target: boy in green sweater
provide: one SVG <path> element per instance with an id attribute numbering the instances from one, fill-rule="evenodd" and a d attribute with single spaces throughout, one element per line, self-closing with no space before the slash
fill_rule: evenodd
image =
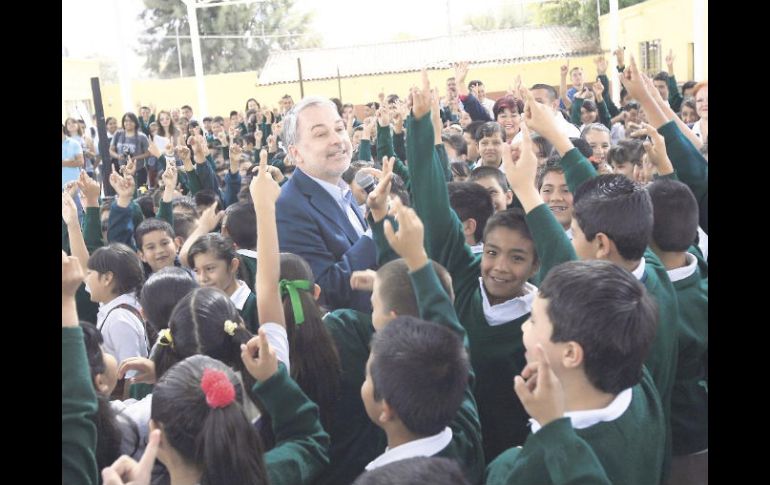
<path id="1" fill-rule="evenodd" d="M 474 392 L 484 433 L 484 453 L 488 462 L 506 449 L 523 443 L 527 435 L 527 415 L 509 384 L 523 369 L 525 364 L 521 325 L 528 318 L 536 288 L 526 281 L 538 272 L 538 255 L 523 216 L 516 208 L 500 211 L 488 219 L 483 236 L 484 250 L 479 258 L 465 242 L 463 225 L 451 209 L 441 163 L 433 154 L 433 129 L 430 116 L 431 103 L 430 84 L 424 71 L 422 89 L 413 91 L 413 115 L 407 121 L 407 151 L 412 184 L 413 206 L 425 225 L 426 248 L 430 257 L 447 268 L 451 275 L 455 298 L 454 305 L 461 323 L 468 334 L 472 367 L 477 375 Z"/>
<path id="2" fill-rule="evenodd" d="M 366 364 L 369 357 L 369 343 L 376 330 L 380 330 L 398 316 L 421 317 L 421 302 L 429 302 L 436 292 L 432 286 L 418 283 L 403 259 L 397 259 L 385 236 L 383 224 L 388 212 L 388 197 L 393 170 L 394 160 L 385 160 L 381 182 L 369 196 L 368 203 L 371 210 L 373 236 L 378 248 L 378 261 L 379 267 L 373 282 L 366 288 L 372 292 L 373 311 L 371 315 L 348 309 L 339 309 L 324 316 L 324 323 L 332 336 L 339 354 L 342 371 L 340 385 L 340 397 L 335 408 L 333 424 L 331 430 L 330 465 L 317 483 L 341 485 L 349 484 L 364 471 L 365 466 L 383 452 L 387 445 L 386 437 L 381 428 L 370 420 L 361 399 L 361 387 L 366 377 Z M 418 273 L 432 272 L 440 282 L 442 288 L 452 299 L 451 279 L 445 269 L 433 262 L 432 267 Z M 477 470 L 479 480 L 484 470 Z"/>
<path id="3" fill-rule="evenodd" d="M 576 432 L 592 449 L 602 466 L 590 461 L 575 461 L 570 471 L 581 478 L 573 483 L 587 483 L 587 477 L 602 475 L 601 467 L 612 484 L 645 485 L 659 483 L 663 464 L 666 421 L 657 391 L 643 364 L 654 340 L 657 323 L 655 304 L 639 281 L 619 266 L 607 261 L 569 261 L 552 269 L 538 291 L 530 319 L 522 326 L 529 365 L 515 383 L 517 393 L 528 403 L 528 392 L 539 393 L 544 373 L 550 368 L 563 386 L 565 415 Z M 553 484 L 558 480 L 559 460 L 530 445 L 545 428 L 533 418 L 531 435 L 521 450 L 514 448 L 505 452 L 488 466 L 486 484 Z"/>
<path id="4" fill-rule="evenodd" d="M 443 291 L 423 246 L 423 226 L 415 212 L 394 200 L 393 212 L 400 225 L 396 234 L 389 219 L 384 225 L 385 234 L 391 247 L 404 258 L 412 283 L 420 297 L 418 301 L 420 317 L 402 316 L 394 318 L 374 335 L 366 369 L 366 379 L 360 391 L 369 419 L 386 432 L 388 446 L 385 452 L 366 466 L 367 471 L 398 460 L 418 456 L 439 456 L 451 458 L 458 462 L 471 483 L 480 483 L 483 474 L 484 462 L 481 447 L 481 430 L 475 401 L 470 389 L 474 376 L 468 362 L 466 334 L 458 321 L 449 296 Z"/>
<path id="5" fill-rule="evenodd" d="M 679 344 L 679 355 L 675 382 L 671 399 L 671 423 L 673 444 L 672 483 L 686 483 L 698 476 L 702 482 L 707 481 L 708 439 L 708 392 L 707 365 L 708 343 L 708 279 L 700 272 L 700 266 L 705 264 L 698 250 L 692 246 L 698 226 L 698 207 L 694 196 L 687 186 L 675 180 L 659 179 L 648 186 L 654 209 L 654 225 L 651 247 L 663 263 L 676 291 L 679 304 L 678 336 Z M 664 145 L 660 135 L 659 145 Z"/>
<path id="6" fill-rule="evenodd" d="M 504 153 L 504 164 L 509 181 L 527 213 L 527 222 L 532 231 L 542 264 L 539 278 L 541 282 L 550 269 L 563 262 L 578 259 L 588 260 L 597 259 L 609 261 L 627 270 L 643 283 L 658 305 L 659 324 L 652 349 L 647 358 L 646 363 L 658 389 L 668 424 L 672 389 L 677 363 L 677 349 L 678 305 L 675 291 L 661 262 L 647 246 L 651 236 L 653 223 L 652 207 L 648 193 L 638 184 L 619 174 L 598 176 L 589 161 L 584 158 L 568 138 L 559 132 L 546 108 L 526 92 L 527 106 L 525 110 L 526 127 L 522 130 L 527 141 L 523 142 L 519 161 L 514 166 L 510 153 Z M 551 212 L 543 203 L 534 185 L 537 163 L 529 136 L 529 129 L 535 130 L 551 142 L 562 157 L 561 161 L 570 190 L 574 195 L 573 239 L 571 244 Z M 670 426 L 667 426 L 666 455 L 668 464 L 671 447 Z"/>

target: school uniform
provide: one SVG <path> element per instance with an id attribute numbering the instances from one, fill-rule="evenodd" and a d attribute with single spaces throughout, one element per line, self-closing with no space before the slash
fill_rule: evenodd
<path id="1" fill-rule="evenodd" d="M 256 291 L 255 283 L 256 279 L 256 251 L 249 249 L 239 249 L 236 251 L 240 261 L 238 277 L 244 281 L 253 292 Z"/>
<path id="2" fill-rule="evenodd" d="M 330 464 L 316 481 L 316 485 L 349 485 L 363 472 L 366 464 L 377 457 L 388 444 L 384 431 L 370 420 L 367 414 L 360 394 L 366 375 L 366 365 L 369 355 L 369 345 L 375 330 L 372 324 L 371 315 L 350 309 L 339 309 L 324 315 L 323 322 L 335 343 L 340 360 L 341 373 L 338 399 L 335 404 L 332 424 L 329 430 L 331 441 L 329 452 Z"/>
<path id="3" fill-rule="evenodd" d="M 129 357 L 147 357 L 149 346 L 145 329 L 144 322 L 136 315 L 142 308 L 133 291 L 119 296 L 107 303 L 101 304 L 97 315 L 97 328 L 101 331 L 104 341 L 103 345 L 104 351 L 114 356 L 118 363 L 122 362 Z"/>
<path id="4" fill-rule="evenodd" d="M 270 485 L 311 485 L 329 463 L 328 449 L 329 445 L 329 437 L 320 424 L 318 405 L 309 400 L 289 374 L 284 364 L 280 361 L 278 371 L 266 381 L 256 383 L 251 390 L 252 396 L 259 401 L 272 420 L 272 425 L 275 436 L 275 446 L 263 455 Z"/>
<path id="5" fill-rule="evenodd" d="M 668 271 L 669 277 L 674 285 L 679 303 L 678 337 L 679 341 L 679 356 L 675 381 L 671 399 L 671 421 L 674 456 L 688 455 L 707 450 L 708 446 L 708 301 L 708 279 L 702 276 L 699 265 L 702 261 L 692 253 L 687 253 L 687 266 Z"/>
<path id="6" fill-rule="evenodd" d="M 236 280 L 238 287 L 234 293 L 229 297 L 236 307 L 243 320 L 246 327 L 251 333 L 256 334 L 258 330 L 259 326 L 256 313 L 256 296 L 244 281 L 240 280 Z"/>
<path id="7" fill-rule="evenodd" d="M 678 340 L 677 336 L 679 307 L 674 288 L 663 265 L 654 253 L 648 247 L 637 267 L 632 273 L 644 286 L 657 303 L 658 311 L 658 326 L 653 344 L 645 363 L 657 386 L 668 423 L 670 418 L 671 395 L 677 366 L 678 350 Z M 526 217 L 528 226 L 533 236 L 541 267 L 538 277 L 541 282 L 550 269 L 563 262 L 578 259 L 574 249 L 550 210 L 544 203 L 529 212 Z M 562 157 L 561 162 L 570 191 L 574 192 L 581 184 L 597 175 L 593 167 L 577 149 L 573 148 Z M 666 471 L 671 455 L 671 428 L 667 425 L 666 454 Z"/>
<path id="8" fill-rule="evenodd" d="M 394 461 L 416 456 L 438 456 L 448 458 L 457 462 L 470 483 L 480 483 L 483 476 L 485 463 L 481 443 L 481 425 L 475 400 L 471 389 L 475 378 L 472 366 L 469 370 L 469 380 L 465 390 L 464 398 L 457 413 L 449 425 L 437 434 L 407 443 L 391 449 L 386 449 L 384 453 L 367 465 L 366 469 L 370 470 Z M 468 351 L 468 341 L 466 332 L 460 324 L 451 301 L 441 285 L 433 265 L 429 262 L 425 267 L 409 274 L 411 282 L 417 296 L 420 318 L 443 325 L 453 331 L 463 340 L 464 346 Z"/>
<path id="9" fill-rule="evenodd" d="M 434 157 L 432 123 L 429 116 L 416 121 L 411 116 L 407 121 L 408 144 L 407 149 L 409 160 L 415 160 L 409 164 L 413 190 L 413 206 L 423 222 L 425 229 L 425 245 L 431 258 L 445 267 L 451 275 L 455 296 L 454 307 L 461 323 L 468 334 L 471 362 L 476 375 L 474 393 L 483 430 L 484 450 L 487 462 L 506 449 L 523 443 L 528 431 L 526 425 L 528 416 L 515 393 L 512 384 L 514 376 L 520 374 L 526 364 L 521 326 L 529 316 L 536 287 L 530 285 L 526 286 L 524 295 L 494 307 L 489 304 L 480 277 L 480 255 L 474 255 L 465 241 L 462 224 L 451 207 L 440 161 Z"/>
<path id="10" fill-rule="evenodd" d="M 610 405 L 603 409 L 571 412 L 564 413 L 568 420 L 557 420 L 542 428 L 533 420 L 533 434 L 529 436 L 523 448 L 508 450 L 491 463 L 487 470 L 486 485 L 498 485 L 531 484 L 545 485 L 561 483 L 608 483 L 628 485 L 647 485 L 659 483 L 664 459 L 665 419 L 657 391 L 649 373 L 644 369 L 640 383 L 619 393 Z M 559 443 L 560 436 L 554 432 L 551 436 L 537 436 L 559 421 L 562 427 L 570 422 L 575 434 L 588 444 L 598 460 L 582 459 L 576 454 L 583 450 L 567 447 Z M 564 447 L 565 454 L 556 453 L 552 448 Z M 604 481 L 599 466 L 603 469 L 609 482 Z M 550 438 L 548 443 L 537 442 L 545 438 Z"/>
<path id="11" fill-rule="evenodd" d="M 62 384 L 62 483 L 92 485 L 98 483 L 98 472 L 95 454 L 97 437 L 96 426 L 92 418 L 97 412 L 97 399 L 91 378 L 82 329 L 78 327 L 62 327 L 62 358 L 61 362 Z"/>

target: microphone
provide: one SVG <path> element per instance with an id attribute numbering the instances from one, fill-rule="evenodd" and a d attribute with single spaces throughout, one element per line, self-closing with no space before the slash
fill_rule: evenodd
<path id="1" fill-rule="evenodd" d="M 359 170 L 355 176 L 355 182 L 368 194 L 374 190 L 377 185 L 377 180 L 372 176 L 368 173 Z"/>

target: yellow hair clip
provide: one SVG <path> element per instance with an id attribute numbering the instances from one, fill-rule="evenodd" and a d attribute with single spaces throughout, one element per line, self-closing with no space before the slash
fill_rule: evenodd
<path id="1" fill-rule="evenodd" d="M 224 323 L 224 331 L 229 335 L 233 337 L 238 326 L 238 324 L 230 320 L 226 320 Z"/>
<path id="2" fill-rule="evenodd" d="M 171 332 L 169 328 L 165 328 L 159 332 L 158 345 L 165 346 L 171 346 L 173 349 L 173 340 Z"/>

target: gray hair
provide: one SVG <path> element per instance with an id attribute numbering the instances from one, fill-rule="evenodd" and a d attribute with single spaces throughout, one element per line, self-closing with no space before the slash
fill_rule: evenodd
<path id="1" fill-rule="evenodd" d="M 610 134 L 610 130 L 604 125 L 600 123 L 590 123 L 584 127 L 580 135 L 581 138 L 585 138 L 588 132 L 593 131 L 606 132 L 604 133 Z"/>
<path id="2" fill-rule="evenodd" d="M 337 112 L 336 105 L 327 98 L 319 96 L 309 96 L 304 98 L 298 103 L 293 106 L 286 114 L 283 120 L 282 135 L 282 140 L 287 152 L 286 156 L 291 162 L 295 162 L 288 149 L 290 145 L 295 145 L 298 141 L 298 132 L 297 127 L 299 114 L 306 108 L 312 106 L 327 105 Z"/>

